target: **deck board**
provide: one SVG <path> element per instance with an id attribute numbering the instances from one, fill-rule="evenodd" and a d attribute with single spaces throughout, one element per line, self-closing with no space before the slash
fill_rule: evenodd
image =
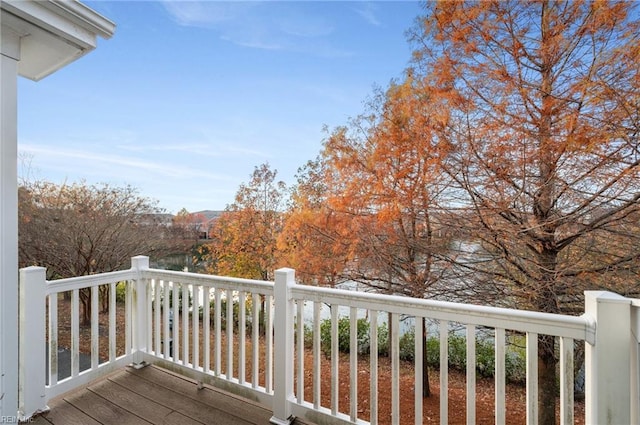
<path id="1" fill-rule="evenodd" d="M 209 391 L 198 390 L 192 381 L 183 378 L 167 381 L 166 376 L 167 372 L 158 368 L 145 368 L 135 372 L 136 375 L 145 379 L 150 383 L 162 386 L 166 388 L 175 391 L 179 394 L 233 416 L 244 418 L 249 424 L 258 425 L 267 424 L 272 415 L 271 411 L 255 403 L 243 399 L 235 398 L 221 398 L 218 392 L 213 390 Z"/>
<path id="2" fill-rule="evenodd" d="M 39 425 L 58 424 L 79 425 L 99 425 L 101 424 L 77 408 L 63 400 L 54 403 L 50 403 L 51 410 L 45 414 L 36 418 L 32 423 L 35 423 Z"/>
<path id="3" fill-rule="evenodd" d="M 149 422 L 154 423 L 162 423 L 167 416 L 173 412 L 173 410 L 150 399 L 144 397 L 130 390 L 126 386 L 122 386 L 110 380 L 105 380 L 88 387 L 88 390 L 140 417 Z"/>
<path id="4" fill-rule="evenodd" d="M 119 423 L 131 425 L 148 425 L 149 423 L 133 413 L 121 407 L 116 403 L 111 400 L 105 399 L 90 391 L 83 391 L 64 398 L 64 400 L 75 407 L 102 424 L 110 423 L 113 424 Z"/>
<path id="5" fill-rule="evenodd" d="M 207 386 L 200 390 L 192 380 L 154 366 L 150 366 L 139 370 L 124 368 L 81 389 L 53 400 L 49 404 L 51 410 L 37 417 L 31 422 L 40 425 L 116 425 L 180 424 L 193 425 L 204 424 L 227 425 L 257 425 L 268 424 L 271 416 L 270 410 L 255 403 Z"/>

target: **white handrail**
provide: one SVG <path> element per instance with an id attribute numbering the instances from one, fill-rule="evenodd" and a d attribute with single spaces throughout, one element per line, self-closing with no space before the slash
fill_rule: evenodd
<path id="1" fill-rule="evenodd" d="M 188 272 L 184 272 L 153 269 L 147 269 L 142 271 L 142 276 L 147 279 L 151 279 L 180 282 L 207 287 L 213 287 L 232 290 L 250 292 L 265 295 L 273 294 L 273 282 L 224 276 L 199 274 Z"/>
<path id="2" fill-rule="evenodd" d="M 573 341 L 586 341 L 587 420 L 601 420 L 609 408 L 625 411 L 618 416 L 635 424 L 640 424 L 638 407 L 624 407 L 639 400 L 640 302 L 608 293 L 586 293 L 587 309 L 582 316 L 571 316 L 299 285 L 295 283 L 293 270 L 283 269 L 276 272 L 276 282 L 150 269 L 147 256 L 132 258 L 132 267 L 128 270 L 48 281 L 42 268 L 21 269 L 20 339 L 20 413 L 23 420 L 44 409 L 50 397 L 70 390 L 127 363 L 157 363 L 197 380 L 230 390 L 265 404 L 273 403 L 272 424 L 288 424 L 294 415 L 336 423 L 369 423 L 359 416 L 358 392 L 369 393 L 370 422 L 378 421 L 377 384 L 379 380 L 377 355 L 370 356 L 370 386 L 357 384 L 359 353 L 354 348 L 349 355 L 349 372 L 352 378 L 348 404 L 338 403 L 338 307 L 348 315 L 350 347 L 358 345 L 358 313 L 367 312 L 370 349 L 376 354 L 379 346 L 378 315 L 389 314 L 393 323 L 390 336 L 392 343 L 392 423 L 399 423 L 399 317 L 416 318 L 415 333 L 422 334 L 422 318 L 437 321 L 440 335 L 441 401 L 447 403 L 447 353 L 449 323 L 458 323 L 466 327 L 467 367 L 467 398 L 475 399 L 475 341 L 478 329 L 484 327 L 494 329 L 496 379 L 495 418 L 498 424 L 505 422 L 505 332 L 518 332 L 526 336 L 527 386 L 527 423 L 535 424 L 538 412 L 537 347 L 539 335 L 559 337 L 561 357 L 561 424 L 573 423 Z M 57 307 L 58 293 L 72 292 L 76 314 L 72 319 L 72 377 L 60 380 L 57 375 L 57 364 L 50 366 L 49 384 L 45 386 L 44 353 L 47 337 L 51 351 L 57 349 Z M 118 282 L 126 282 L 126 301 L 125 354 L 116 358 L 115 299 L 109 300 L 109 357 L 98 364 L 97 288 L 106 285 L 111 298 L 115 298 Z M 92 300 L 91 368 L 83 373 L 77 370 L 78 344 L 77 294 L 85 288 L 91 288 Z M 321 401 L 321 307 L 325 305 L 331 306 L 331 396 L 328 406 Z M 310 320 L 313 349 L 308 353 L 302 344 L 306 336 L 305 320 Z M 422 364 L 415 360 L 416 391 L 421 390 Z M 476 420 L 474 400 L 467 400 L 468 421 Z M 616 362 L 598 352 L 617 346 Z M 302 375 L 312 376 L 312 391 L 306 393 Z M 313 317 L 303 317 L 305 302 L 313 303 Z M 421 343 L 415 338 L 415 357 L 423 356 Z M 311 370 L 305 370 L 304 357 L 312 355 Z M 447 422 L 447 409 L 445 403 L 441 407 L 441 420 Z M 421 410 L 421 395 L 415 393 L 415 406 Z M 49 329 L 45 331 L 47 301 L 49 306 Z M 611 382 L 612 373 L 624 382 Z M 50 361 L 57 361 L 57 353 L 50 353 Z M 615 400 L 601 393 L 605 387 Z M 421 422 L 420 412 L 415 412 L 416 424 Z M 253 327 L 251 333 L 244 330 L 249 324 Z M 240 338 L 237 351 L 233 340 Z M 249 339 L 253 349 L 245 349 Z"/>
<path id="3" fill-rule="evenodd" d="M 505 326 L 504 320 L 508 320 L 508 329 L 520 332 L 536 332 L 542 334 L 572 338 L 593 343 L 595 334 L 595 324 L 589 315 L 571 316 L 531 311 L 450 302 L 444 301 L 396 296 L 338 289 L 296 285 L 292 290 L 292 297 L 296 299 L 358 308 L 362 309 L 382 311 L 410 316 L 427 317 L 433 319 L 497 328 Z"/>
<path id="4" fill-rule="evenodd" d="M 82 276 L 46 281 L 46 288 L 45 290 L 47 295 L 75 290 L 108 284 L 113 282 L 126 281 L 133 279 L 135 276 L 130 268 L 129 270 L 117 271 L 92 275 Z"/>

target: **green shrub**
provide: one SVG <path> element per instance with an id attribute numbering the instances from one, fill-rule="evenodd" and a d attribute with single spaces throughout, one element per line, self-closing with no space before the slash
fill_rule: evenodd
<path id="1" fill-rule="evenodd" d="M 370 324 L 365 317 L 357 320 L 357 328 L 358 354 L 370 354 Z M 338 351 L 346 353 L 350 353 L 350 318 L 344 317 L 338 321 Z M 325 355 L 329 356 L 331 352 L 331 319 L 325 319 L 321 321 L 320 330 L 321 350 Z M 385 322 L 378 327 L 378 355 L 383 356 L 388 356 L 388 327 Z M 313 330 L 311 326 L 305 326 L 304 333 L 304 343 L 306 348 L 313 348 Z"/>
<path id="2" fill-rule="evenodd" d="M 164 306 L 164 297 L 168 295 L 169 308 L 174 309 L 173 302 L 173 289 L 166 285 L 159 293 L 160 299 L 160 304 Z M 181 312 L 182 308 L 183 295 L 182 288 L 178 286 L 178 305 L 177 307 Z M 190 307 L 192 304 L 192 295 L 190 291 L 187 294 L 187 303 L 188 301 L 187 307 Z"/>
<path id="3" fill-rule="evenodd" d="M 507 343 L 505 361 L 505 370 L 507 378 L 510 382 L 525 383 L 526 381 L 526 350 L 525 345 L 526 338 L 521 335 L 516 335 L 507 338 Z"/>
<path id="4" fill-rule="evenodd" d="M 126 297 L 126 293 L 127 283 L 123 281 L 122 282 L 118 282 L 116 285 L 116 303 L 123 304 L 125 303 Z"/>
<path id="5" fill-rule="evenodd" d="M 313 347 L 313 330 L 311 326 L 305 325 L 304 326 L 304 347 L 307 349 L 312 349 Z"/>
<path id="6" fill-rule="evenodd" d="M 378 355 L 386 357 L 390 356 L 389 355 L 389 330 L 386 322 L 378 326 Z"/>
<path id="7" fill-rule="evenodd" d="M 347 316 L 338 320 L 338 351 L 346 353 L 350 353 L 350 320 Z M 364 354 L 369 353 L 369 323 L 366 318 L 357 319 L 357 349 L 359 353 Z M 326 319 L 321 322 L 320 330 L 321 340 L 321 350 L 326 355 L 330 355 L 331 351 L 331 319 Z"/>
<path id="8" fill-rule="evenodd" d="M 492 377 L 494 373 L 494 351 L 492 341 L 478 339 L 476 342 L 476 370 L 479 376 L 486 377 Z M 462 335 L 454 335 L 449 335 L 448 342 L 448 362 L 449 368 L 464 371 L 466 368 L 466 337 Z M 440 368 L 440 341 L 439 336 L 434 336 L 427 339 L 427 358 L 428 366 L 435 368 Z"/>
<path id="9" fill-rule="evenodd" d="M 439 348 L 439 338 L 435 337 L 428 337 L 427 340 L 426 348 L 427 362 L 428 366 L 438 368 L 439 366 L 440 355 Z"/>
<path id="10" fill-rule="evenodd" d="M 252 316 L 252 297 L 247 297 L 245 301 L 245 328 L 246 332 L 252 332 L 252 324 L 254 319 Z M 226 329 L 227 323 L 227 298 L 220 298 L 220 304 L 221 324 L 224 329 Z M 239 322 L 240 302 L 232 302 L 232 326 L 236 329 Z M 212 299 L 209 303 L 210 313 L 210 319 L 213 325 L 216 309 L 216 300 Z M 200 307 L 199 315 L 202 320 L 203 315 L 202 312 L 202 307 Z"/>
<path id="11" fill-rule="evenodd" d="M 476 339 L 476 370 L 479 376 L 486 377 L 493 377 L 495 373 L 495 365 L 494 344 L 492 340 L 484 339 Z"/>
<path id="12" fill-rule="evenodd" d="M 505 372 L 507 381 L 520 383 L 525 382 L 526 374 L 526 357 L 523 349 L 515 344 L 511 343 L 507 340 L 505 359 Z M 478 376 L 492 378 L 495 373 L 495 350 L 493 340 L 488 338 L 484 339 L 476 339 L 476 371 Z M 449 368 L 462 371 L 466 371 L 466 336 L 453 334 L 448 337 L 448 362 Z M 429 367 L 439 368 L 440 364 L 440 344 L 439 337 L 434 336 L 427 339 L 427 361 Z M 401 347 L 400 351 L 402 356 L 403 351 L 401 338 Z"/>
<path id="13" fill-rule="evenodd" d="M 414 361 L 415 357 L 415 333 L 413 329 L 409 332 L 407 332 L 400 336 L 399 341 L 399 359 L 407 361 Z"/>
<path id="14" fill-rule="evenodd" d="M 459 335 L 454 334 L 449 336 L 448 345 L 449 343 L 448 355 L 448 359 L 449 367 L 459 370 L 465 370 L 466 366 L 466 337 Z"/>
<path id="15" fill-rule="evenodd" d="M 525 381 L 526 375 L 526 358 L 521 336 L 513 335 L 507 338 L 505 361 L 505 371 L 507 381 L 520 383 Z M 476 372 L 478 376 L 492 378 L 495 373 L 495 352 L 493 338 L 481 335 L 476 340 Z M 448 338 L 448 358 L 449 368 L 462 371 L 466 371 L 466 338 L 464 334 L 451 333 Z M 415 361 L 415 330 L 411 329 L 399 337 L 399 358 L 404 361 Z M 358 350 L 359 354 L 370 354 L 370 326 L 367 319 L 362 318 L 357 320 Z M 431 336 L 427 338 L 426 348 L 427 366 L 436 369 L 440 368 L 440 343 L 439 336 Z M 347 316 L 338 320 L 338 350 L 348 354 L 350 350 L 350 320 Z M 326 319 L 321 322 L 320 329 L 321 351 L 328 357 L 331 353 L 331 319 Z M 389 329 L 387 323 L 382 323 L 378 328 L 378 356 L 389 356 Z M 304 326 L 304 343 L 306 348 L 313 348 L 313 331 L 311 326 Z"/>

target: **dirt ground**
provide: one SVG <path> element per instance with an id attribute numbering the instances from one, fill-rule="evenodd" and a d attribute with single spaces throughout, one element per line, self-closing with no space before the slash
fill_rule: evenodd
<path id="1" fill-rule="evenodd" d="M 466 375 L 457 371 L 448 371 L 448 424 L 466 424 Z M 414 371 L 412 363 L 401 362 L 400 373 L 400 424 L 414 424 Z M 391 380 L 391 367 L 389 358 L 380 357 L 378 363 L 378 424 L 391 424 L 391 388 L 388 384 Z M 494 383 L 492 379 L 478 377 L 476 381 L 476 424 L 494 424 Z M 526 424 L 526 392 L 524 386 L 507 384 L 506 395 L 506 424 Z M 431 396 L 423 399 L 423 424 L 440 424 L 440 396 L 439 371 L 430 371 L 430 382 Z M 358 389 L 359 387 L 358 417 L 365 420 L 369 420 L 369 358 L 359 359 Z M 340 410 L 348 413 L 350 381 L 348 369 L 349 361 L 348 355 L 342 355 L 339 369 L 340 383 Z M 330 393 L 331 371 L 328 359 L 322 358 L 322 405 L 330 406 Z M 308 375 L 305 384 L 305 399 L 311 402 L 311 368 L 312 356 L 309 352 L 306 359 Z M 584 403 L 576 400 L 574 412 L 575 424 L 584 424 Z M 559 406 L 556 412 L 559 418 Z"/>
<path id="2" fill-rule="evenodd" d="M 448 424 L 466 424 L 466 377 L 462 372 L 448 371 Z M 391 424 L 391 367 L 389 358 L 380 357 L 378 363 L 378 424 Z M 400 371 L 400 423 L 405 424 L 414 423 L 414 372 L 412 363 L 401 362 Z M 494 380 L 477 377 L 476 386 L 476 424 L 494 424 Z M 506 397 L 506 424 L 526 424 L 526 407 L 525 388 L 521 385 L 507 384 Z M 365 420 L 370 419 L 369 393 L 370 377 L 368 356 L 360 356 L 358 363 L 358 418 Z M 440 424 L 439 371 L 429 370 L 431 395 L 423 399 L 423 424 Z M 351 382 L 349 371 L 349 355 L 341 354 L 339 365 L 339 411 L 349 413 L 349 394 Z M 61 298 L 58 305 L 59 348 L 69 348 L 71 339 L 69 302 Z M 330 360 L 324 356 L 321 360 L 321 406 L 330 407 L 331 383 L 331 371 Z M 102 362 L 109 357 L 108 344 L 109 314 L 100 314 L 99 338 L 100 358 Z M 124 355 L 124 307 L 119 304 L 116 316 L 116 355 Z M 313 357 L 310 350 L 305 350 L 305 400 L 312 402 L 312 371 Z M 80 346 L 83 353 L 90 353 L 91 334 L 89 326 L 80 326 Z M 245 347 L 247 355 L 246 374 L 248 380 L 251 376 L 251 340 L 248 332 Z M 575 413 L 576 424 L 580 425 L 584 423 L 584 403 L 576 400 Z M 260 350 L 260 364 L 264 366 L 264 350 Z M 264 371 L 260 372 L 260 385 L 264 385 Z M 226 339 L 223 335 L 222 341 L 223 353 L 225 353 Z M 236 356 L 238 343 L 236 332 L 234 344 Z M 226 372 L 226 359 L 222 359 L 222 370 Z M 234 374 L 238 373 L 237 361 L 234 361 Z M 200 333 L 201 342 L 203 337 L 201 326 Z M 201 362 L 204 357 L 200 354 Z"/>

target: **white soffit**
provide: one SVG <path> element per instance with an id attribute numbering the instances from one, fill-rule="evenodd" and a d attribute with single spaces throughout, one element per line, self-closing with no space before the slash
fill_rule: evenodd
<path id="1" fill-rule="evenodd" d="M 97 37 L 110 38 L 115 31 L 115 24 L 76 0 L 54 0 L 36 1 L 14 0 L 0 0 L 1 10 L 0 23 L 4 31 L 12 31 L 20 37 L 20 59 L 18 63 L 18 72 L 21 76 L 37 81 L 47 76 L 94 49 L 97 44 Z"/>

